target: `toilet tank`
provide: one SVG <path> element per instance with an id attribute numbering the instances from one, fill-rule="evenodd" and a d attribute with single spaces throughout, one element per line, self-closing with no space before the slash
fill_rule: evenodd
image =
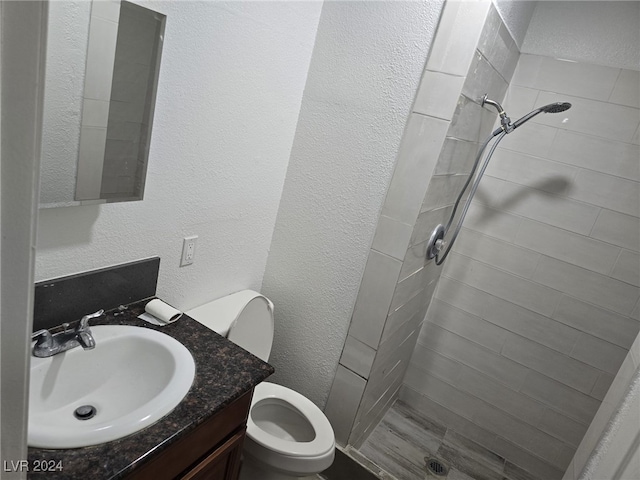
<path id="1" fill-rule="evenodd" d="M 259 293 L 251 290 L 244 290 L 207 303 L 186 312 L 185 313 L 200 323 L 222 335 L 264 361 L 268 361 L 272 345 L 274 332 L 273 303 L 268 299 Z"/>

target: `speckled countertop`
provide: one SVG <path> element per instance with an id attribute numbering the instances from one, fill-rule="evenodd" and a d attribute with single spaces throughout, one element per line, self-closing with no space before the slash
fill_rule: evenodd
<path id="1" fill-rule="evenodd" d="M 113 324 L 132 325 L 158 330 L 175 338 L 189 349 L 195 361 L 196 372 L 193 384 L 183 401 L 169 414 L 154 424 L 136 433 L 114 441 L 95 446 L 74 449 L 56 450 L 29 448 L 28 458 L 30 466 L 45 461 L 61 462 L 62 470 L 48 473 L 28 473 L 29 478 L 64 480 L 97 480 L 122 478 L 156 454 L 160 454 L 164 449 L 234 401 L 273 373 L 273 367 L 257 358 L 211 330 L 185 315 L 175 323 L 162 327 L 156 327 L 136 318 L 142 312 L 147 300 L 130 305 L 124 313 L 114 316 L 115 310 L 90 324 L 95 325 Z"/>

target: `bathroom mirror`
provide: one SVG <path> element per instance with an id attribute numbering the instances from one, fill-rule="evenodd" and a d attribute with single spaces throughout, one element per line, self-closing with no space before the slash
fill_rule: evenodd
<path id="1" fill-rule="evenodd" d="M 40 202 L 40 208 L 141 200 L 143 196 L 166 15 L 123 0 L 95 0 L 91 2 L 79 1 L 49 2 L 49 17 L 43 119 Z"/>

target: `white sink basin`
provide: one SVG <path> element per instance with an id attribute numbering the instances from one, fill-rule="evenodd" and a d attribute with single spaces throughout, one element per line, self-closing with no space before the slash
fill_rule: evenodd
<path id="1" fill-rule="evenodd" d="M 195 373 L 195 366 L 192 355 L 180 342 L 165 334 L 150 329 L 131 326 L 96 326 L 90 327 L 97 346 L 90 351 L 78 347 L 47 358 L 31 357 L 31 368 L 28 437 L 28 446 L 57 449 L 81 447 L 103 443 L 129 435 L 154 423 L 175 408 L 191 387 Z M 73 414 L 78 408 L 87 405 L 95 407 L 95 417 L 80 420 Z"/>

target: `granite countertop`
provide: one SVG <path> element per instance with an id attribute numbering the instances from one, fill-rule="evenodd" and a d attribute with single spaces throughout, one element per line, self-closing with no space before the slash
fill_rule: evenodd
<path id="1" fill-rule="evenodd" d="M 56 450 L 33 448 L 28 449 L 29 466 L 46 461 L 61 462 L 62 471 L 43 473 L 30 472 L 27 477 L 78 480 L 96 480 L 121 478 L 143 464 L 152 456 L 160 453 L 172 443 L 186 434 L 250 390 L 274 372 L 272 367 L 218 334 L 185 315 L 175 323 L 162 327 L 156 327 L 135 317 L 144 311 L 147 300 L 133 304 L 121 314 L 116 310 L 107 312 L 106 316 L 91 322 L 91 325 L 132 325 L 157 330 L 172 336 L 188 348 L 195 360 L 196 372 L 192 387 L 179 405 L 170 413 L 151 426 L 126 437 L 99 445 L 73 449 Z"/>

